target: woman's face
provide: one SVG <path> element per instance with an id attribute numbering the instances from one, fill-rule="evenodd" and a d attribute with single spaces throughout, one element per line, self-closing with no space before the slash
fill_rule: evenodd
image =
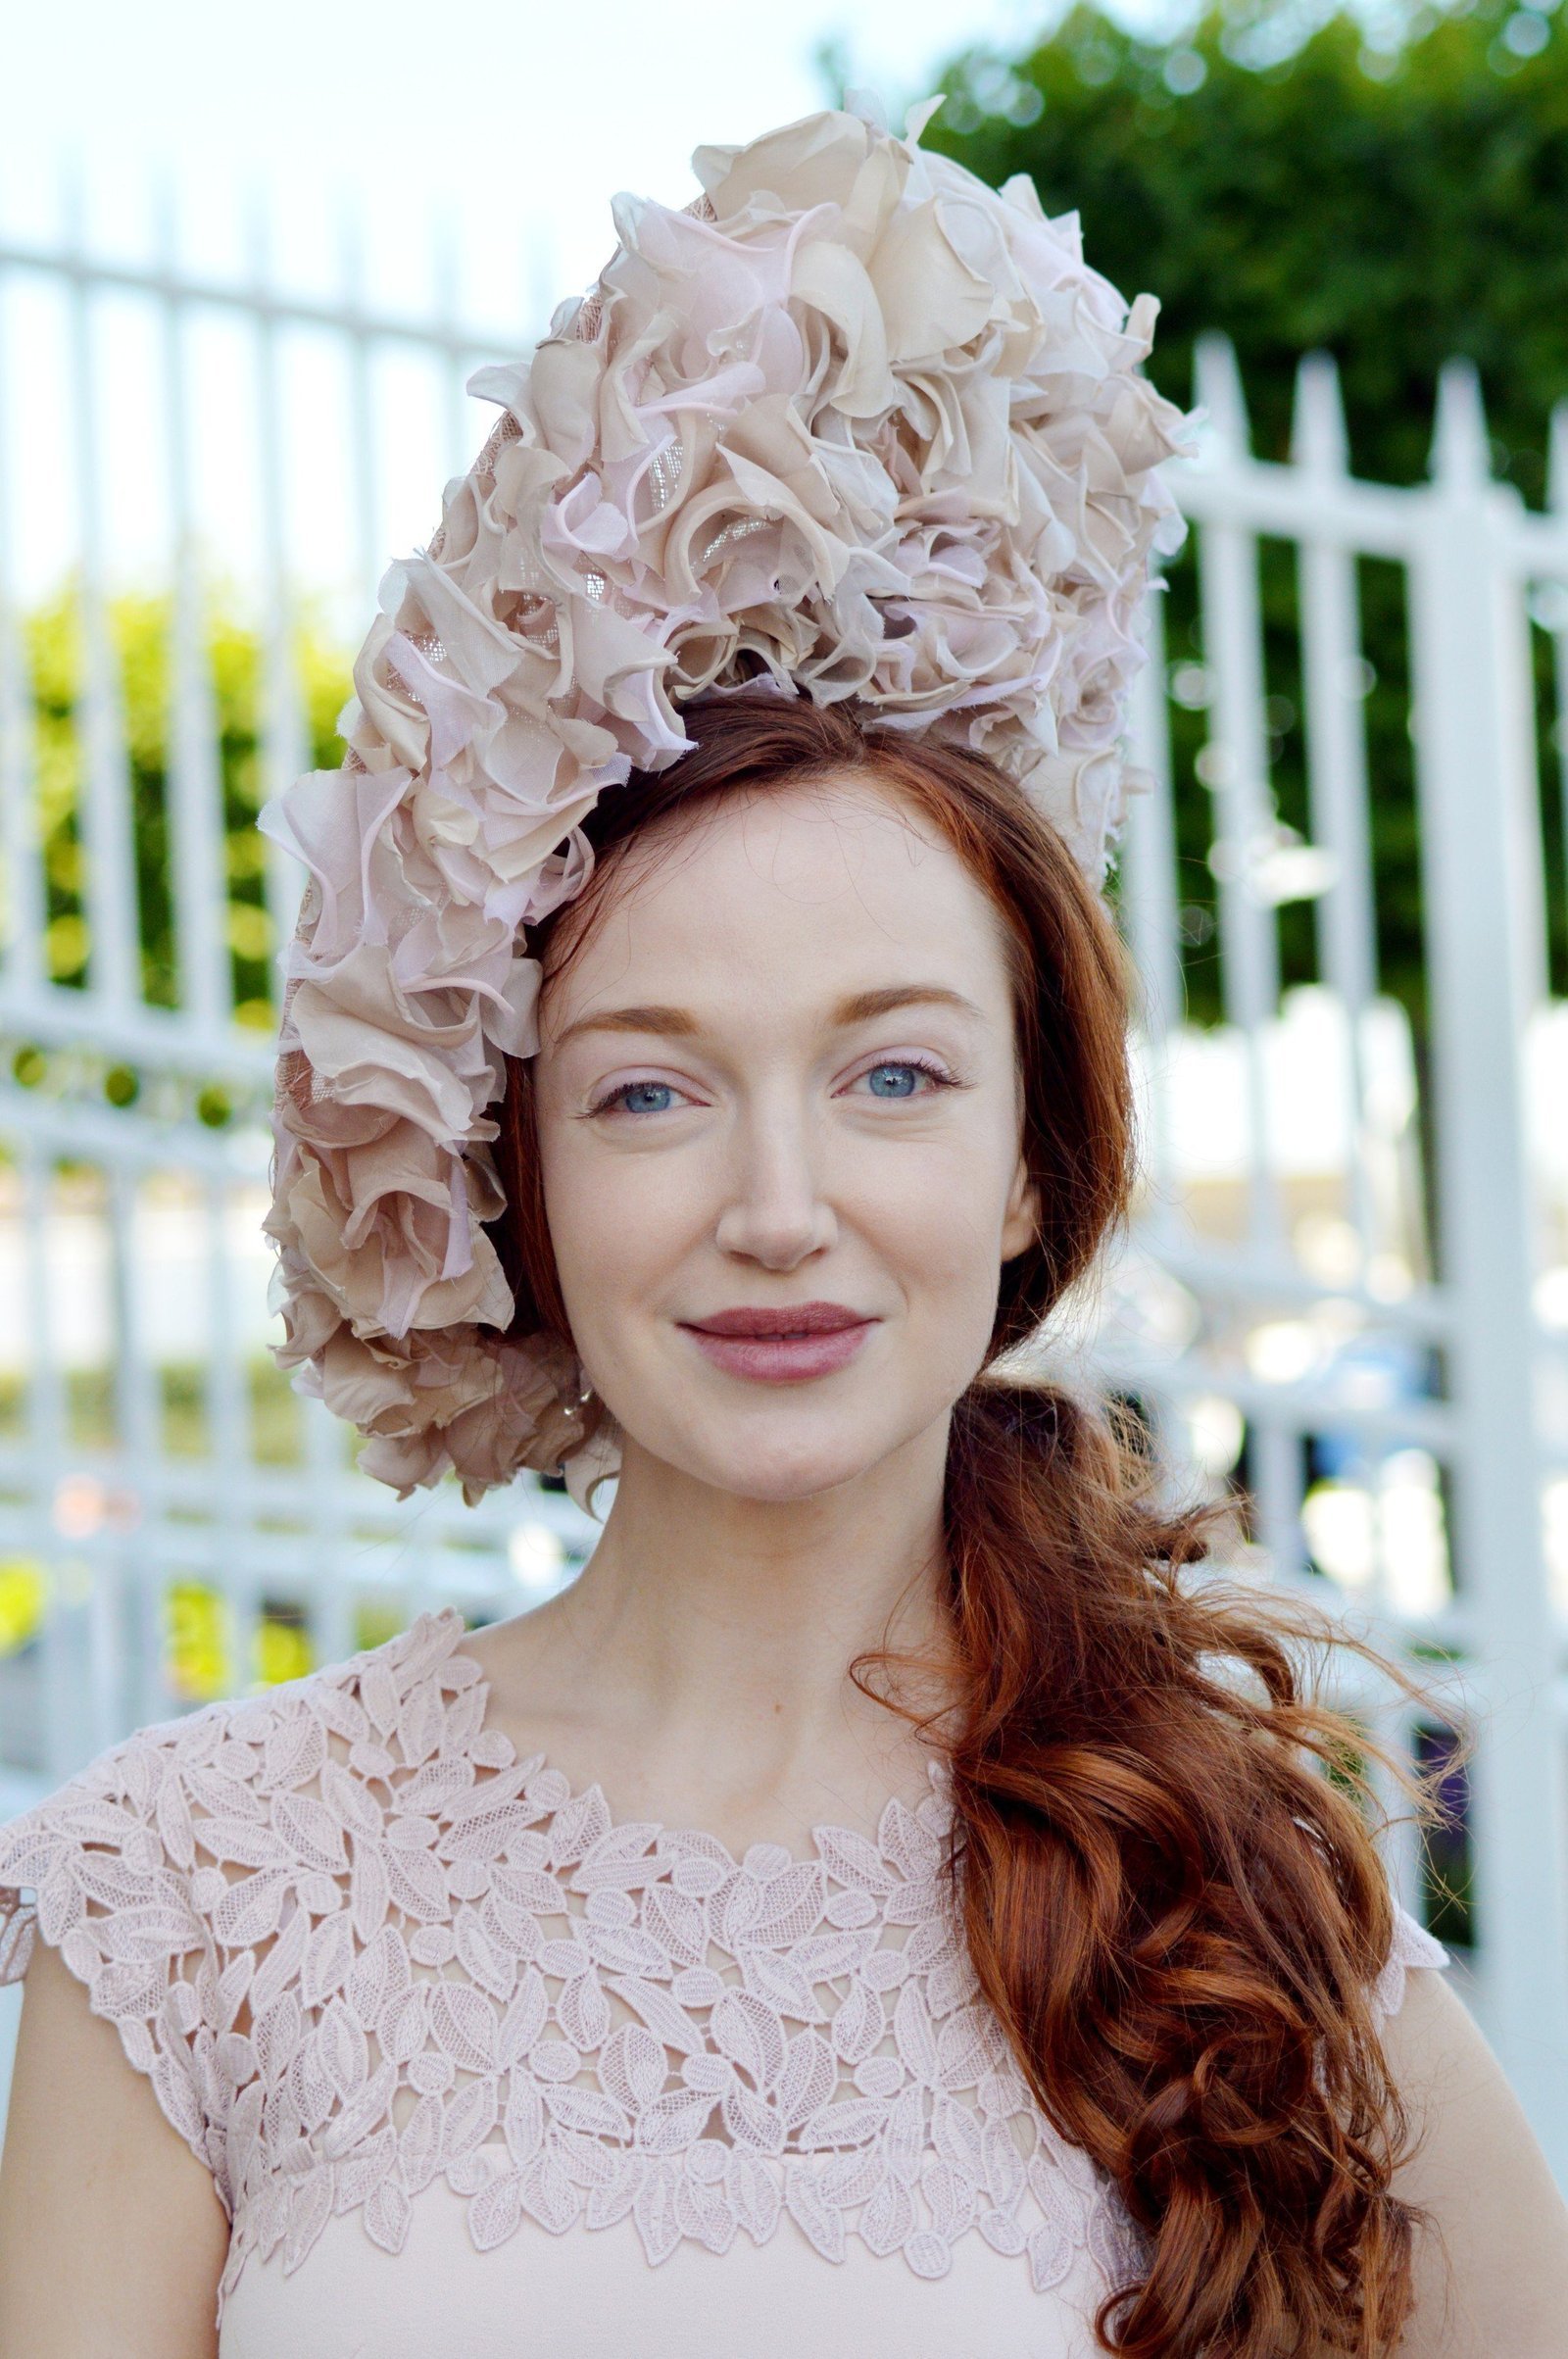
<path id="1" fill-rule="evenodd" d="M 1020 1155 L 1021 1102 L 1004 924 L 987 895 L 947 842 L 892 792 L 847 778 L 721 796 L 631 844 L 575 951 L 546 980 L 536 1079 L 545 1202 L 565 1306 L 587 1377 L 635 1449 L 725 1491 L 771 1502 L 806 1498 L 856 1478 L 943 1420 L 985 1359 L 1004 1262 L 1030 1242 L 1035 1204 Z"/>

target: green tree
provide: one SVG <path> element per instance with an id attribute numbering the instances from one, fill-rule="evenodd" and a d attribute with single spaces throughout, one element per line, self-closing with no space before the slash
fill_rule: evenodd
<path id="1" fill-rule="evenodd" d="M 1259 455 L 1287 454 L 1297 362 L 1307 350 L 1330 350 L 1341 368 L 1354 468 L 1372 479 L 1410 482 L 1425 475 L 1439 369 L 1454 354 L 1477 363 L 1487 396 L 1496 470 L 1535 504 L 1544 497 L 1550 409 L 1568 390 L 1568 17 L 1485 0 L 1463 12 L 1411 14 L 1396 51 L 1370 52 L 1356 24 L 1338 17 L 1289 53 L 1281 16 L 1211 14 L 1177 43 L 1152 44 L 1082 6 L 1018 58 L 971 50 L 941 78 L 950 99 L 924 137 L 994 184 L 1020 171 L 1031 175 L 1049 212 L 1079 211 L 1089 259 L 1128 294 L 1148 288 L 1162 304 L 1152 376 L 1174 400 L 1190 401 L 1194 339 L 1223 330 L 1238 348 Z M 1423 1021 L 1418 852 L 1409 741 L 1402 580 L 1396 567 L 1367 564 L 1360 577 L 1367 652 L 1377 676 L 1367 706 L 1383 982 Z M 1280 547 L 1264 549 L 1264 591 L 1276 785 L 1282 817 L 1306 829 L 1292 565 Z M 1195 1014 L 1214 1012 L 1214 958 L 1201 939 L 1213 893 L 1205 864 L 1210 816 L 1193 766 L 1205 731 L 1200 711 L 1177 713 L 1180 852 L 1193 921 L 1187 983 Z M 1201 685 L 1191 564 L 1172 579 L 1170 654 Z M 1310 909 L 1298 904 L 1280 913 L 1286 979 L 1314 972 Z M 1558 799 L 1543 782 L 1548 857 L 1555 885 L 1564 873 Z M 1568 910 L 1553 891 L 1553 948 L 1559 988 L 1568 976 Z M 1547 649 L 1543 643 L 1541 690 L 1547 704 Z"/>
<path id="2" fill-rule="evenodd" d="M 1162 302 L 1153 378 L 1175 399 L 1188 398 L 1194 337 L 1217 329 L 1234 339 L 1248 380 L 1257 449 L 1278 457 L 1288 449 L 1292 378 L 1300 353 L 1328 348 L 1342 367 L 1355 467 L 1378 480 L 1414 481 L 1425 473 L 1437 372 L 1452 354 L 1471 356 L 1484 377 L 1500 469 L 1541 500 L 1549 409 L 1568 389 L 1568 18 L 1489 3 L 1464 13 L 1413 15 L 1398 52 L 1374 56 L 1353 22 L 1337 17 L 1293 53 L 1267 64 L 1272 24 L 1212 14 L 1176 46 L 1153 46 L 1079 6 L 1045 42 L 1014 62 L 972 51 L 944 78 L 951 98 L 924 137 L 994 183 L 1020 170 L 1033 177 L 1048 211 L 1079 210 L 1090 259 L 1128 293 L 1149 287 Z"/>

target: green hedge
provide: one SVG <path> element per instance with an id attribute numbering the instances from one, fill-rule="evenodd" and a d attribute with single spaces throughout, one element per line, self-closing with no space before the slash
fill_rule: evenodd
<path id="1" fill-rule="evenodd" d="M 85 845 L 80 817 L 86 766 L 82 724 L 83 640 L 80 596 L 71 586 L 24 617 L 23 637 L 33 726 L 23 761 L 35 779 L 46 884 L 46 964 L 52 980 L 69 985 L 84 980 L 89 946 L 85 895 Z M 267 1029 L 273 1021 L 273 944 L 264 901 L 266 847 L 254 824 L 264 795 L 262 738 L 265 643 L 258 625 L 229 598 L 215 594 L 207 609 L 205 643 L 224 801 L 229 939 L 239 1019 Z M 131 791 L 143 996 L 153 1005 L 173 1005 L 177 991 L 168 816 L 172 602 L 167 595 L 126 593 L 112 600 L 108 619 L 119 680 Z M 349 691 L 349 661 L 309 616 L 296 634 L 294 653 L 311 766 L 327 766 L 342 759 L 335 721 Z"/>

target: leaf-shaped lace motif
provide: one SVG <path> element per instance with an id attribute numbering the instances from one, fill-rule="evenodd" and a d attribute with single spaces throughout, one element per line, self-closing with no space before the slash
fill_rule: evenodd
<path id="1" fill-rule="evenodd" d="M 213 2176 L 233 2223 L 225 2294 L 251 2251 L 299 2267 L 331 2214 L 357 2210 L 379 2248 L 401 2250 L 414 2199 L 439 2176 L 467 2200 L 473 2245 L 487 2252 L 533 2221 L 552 2231 L 632 2222 L 652 2264 L 690 2240 L 721 2253 L 738 2234 L 765 2242 L 786 2215 L 821 2254 L 839 2260 L 850 2237 L 930 2279 L 946 2273 L 955 2241 L 973 2232 L 1051 2288 L 1083 2257 L 1109 2279 L 1136 2276 L 1142 2246 L 1108 2184 L 1039 2116 L 962 1952 L 945 1882 L 949 1813 L 939 1791 L 913 1811 L 890 1801 L 874 1842 L 845 1829 L 818 1829 L 812 1860 L 757 1843 L 738 1862 L 710 1835 L 614 1821 L 598 1788 L 574 1794 L 560 1774 L 483 1727 L 485 1687 L 454 1612 L 424 1616 L 388 1645 L 253 1700 L 142 1732 L 0 1837 L 0 1884 L 35 1889 L 38 1916 Z M 32 1913 L 0 1898 L 0 1974 L 24 1971 Z"/>

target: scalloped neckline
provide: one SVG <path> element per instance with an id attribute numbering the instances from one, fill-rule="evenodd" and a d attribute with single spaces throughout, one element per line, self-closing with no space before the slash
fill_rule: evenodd
<path id="1" fill-rule="evenodd" d="M 811 1827 L 811 1852 L 800 1853 L 792 1845 L 762 1841 L 747 1845 L 740 1856 L 711 1830 L 651 1818 L 619 1818 L 597 1778 L 578 1788 L 543 1749 L 522 1753 L 505 1731 L 490 1726 L 488 1717 L 493 1684 L 481 1663 L 462 1646 L 469 1631 L 460 1607 L 447 1605 L 418 1614 L 404 1633 L 385 1643 L 390 1647 L 418 1631 L 421 1623 L 443 1628 L 449 1644 L 426 1667 L 426 1678 L 443 1663 L 462 1664 L 472 1673 L 483 1699 L 478 1725 L 463 1748 L 465 1758 L 495 1775 L 528 1762 L 534 1775 L 547 1771 L 561 1780 L 567 1792 L 549 1815 L 574 1809 L 596 1794 L 607 1814 L 609 1833 L 624 1833 L 632 1827 L 646 1831 L 651 1850 L 667 1843 L 693 1843 L 717 1848 L 737 1874 L 757 1852 L 770 1854 L 770 1872 L 778 1872 L 780 1854 L 786 1867 L 824 1865 L 822 1838 L 868 1843 L 883 1855 L 889 1812 L 900 1810 L 929 1834 L 917 1814 L 927 1799 L 936 1799 L 947 1813 L 951 1834 L 951 1805 L 948 1765 L 937 1753 L 927 1762 L 928 1794 L 916 1804 L 891 1794 L 882 1804 L 873 1833 L 827 1820 Z M 511 1757 L 499 1764 L 474 1758 L 486 1739 L 492 1746 L 505 1745 Z M 375 1647 L 353 1659 L 355 1669 L 383 1650 Z"/>

